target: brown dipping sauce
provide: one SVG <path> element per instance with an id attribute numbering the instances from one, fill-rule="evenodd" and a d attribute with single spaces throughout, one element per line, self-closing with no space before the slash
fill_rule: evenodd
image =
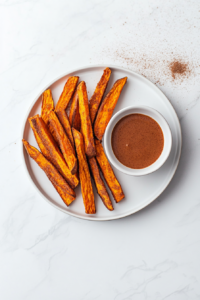
<path id="1" fill-rule="evenodd" d="M 112 147 L 114 153 L 117 159 L 124 165 L 130 168 L 136 169 L 140 169 L 145 168 L 151 165 L 158 159 L 162 152 L 164 144 L 164 138 L 163 133 L 158 123 L 150 117 L 142 114 L 131 114 L 122 118 L 115 126 L 113 130 L 111 139 Z"/>

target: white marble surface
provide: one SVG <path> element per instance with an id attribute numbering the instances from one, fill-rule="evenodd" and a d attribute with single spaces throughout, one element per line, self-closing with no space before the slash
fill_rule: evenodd
<path id="1" fill-rule="evenodd" d="M 77 300 L 109 299 L 124 300 L 162 299 L 173 300 L 200 299 L 200 237 L 199 233 L 200 219 L 200 46 L 200 2 L 196 0 L 162 0 L 119 1 L 63 0 L 0 0 L 0 88 L 1 92 L 0 119 L 1 136 L 0 143 L 0 300 L 62 299 Z M 70 69 L 85 65 L 98 63 L 111 64 L 127 67 L 141 73 L 157 84 L 169 98 L 176 110 L 181 122 L 183 137 L 182 157 L 176 175 L 167 190 L 151 205 L 135 215 L 116 221 L 98 223 L 80 220 L 66 215 L 53 208 L 39 196 L 30 183 L 23 168 L 20 150 L 22 124 L 28 107 L 41 88 L 54 78 Z M 188 63 L 191 72 L 187 77 L 172 79 L 168 65 L 175 59 Z"/>

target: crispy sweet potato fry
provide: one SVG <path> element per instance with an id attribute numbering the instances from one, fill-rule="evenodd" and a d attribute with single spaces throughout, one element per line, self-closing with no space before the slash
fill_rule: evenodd
<path id="1" fill-rule="evenodd" d="M 104 183 L 100 175 L 99 166 L 98 168 L 97 162 L 95 157 L 91 158 L 90 157 L 89 162 L 90 168 L 94 179 L 97 190 L 98 193 L 107 209 L 111 211 L 114 210 L 111 200 L 107 191 Z"/>
<path id="2" fill-rule="evenodd" d="M 55 166 L 55 163 L 53 163 L 53 157 L 52 159 L 49 152 L 43 143 L 38 133 L 35 129 L 32 123 L 31 117 L 30 119 L 29 117 L 29 122 L 32 129 L 37 143 L 42 153 L 50 162 L 51 159 L 51 161 Z M 54 140 L 55 146 L 56 148 L 57 146 L 55 142 Z"/>
<path id="3" fill-rule="evenodd" d="M 99 109 L 94 125 L 94 133 L 96 137 L 100 140 L 102 140 L 105 130 L 112 116 L 113 112 L 118 100 L 122 90 L 127 80 L 127 77 L 125 77 L 120 79 L 115 82 L 112 88 L 103 101 Z"/>
<path id="4" fill-rule="evenodd" d="M 50 111 L 54 110 L 54 104 L 51 91 L 49 88 L 48 90 L 44 91 L 43 95 L 42 96 L 42 103 L 41 116 L 44 122 L 47 124 L 48 120 L 48 115 Z"/>
<path id="5" fill-rule="evenodd" d="M 72 188 L 75 188 L 78 184 L 79 182 L 76 176 L 71 174 L 71 173 L 58 147 L 56 143 L 46 125 L 42 119 L 39 115 L 35 115 L 37 116 L 31 117 L 29 118 L 29 122 L 34 133 L 37 142 L 44 156 L 56 167 L 59 172 L 66 180 Z"/>
<path id="6" fill-rule="evenodd" d="M 56 113 L 60 122 L 62 125 L 70 141 L 72 146 L 74 147 L 74 142 L 72 133 L 71 128 L 67 114 L 65 110 L 60 110 L 62 111 L 57 111 Z"/>
<path id="7" fill-rule="evenodd" d="M 40 118 L 39 120 L 39 115 L 35 115 L 37 116 L 31 117 L 28 119 L 31 127 L 33 131 L 35 138 L 40 149 L 43 155 L 56 166 L 56 159 L 54 162 L 54 156 L 51 156 L 50 152 L 48 150 L 45 146 L 41 138 L 41 135 L 39 134 L 39 130 L 36 130 L 37 125 L 38 126 Z M 56 149 L 59 151 L 58 146 L 52 136 L 51 141 Z M 36 120 L 37 118 L 37 122 Z"/>
<path id="8" fill-rule="evenodd" d="M 70 77 L 69 77 L 65 85 L 62 93 L 59 99 L 59 100 L 56 105 L 55 110 L 56 112 L 61 110 L 65 110 L 67 107 L 71 99 L 74 92 L 79 79 L 79 77 L 77 76 L 72 76 Z"/>
<path id="9" fill-rule="evenodd" d="M 104 71 L 102 76 L 100 80 L 97 85 L 93 95 L 92 96 L 89 103 L 90 114 L 91 122 L 93 125 L 98 109 L 100 104 L 103 97 L 105 91 L 110 78 L 111 72 L 112 71 L 108 68 L 107 67 Z"/>
<path id="10" fill-rule="evenodd" d="M 29 144 L 28 142 L 23 139 L 24 140 L 22 140 L 27 152 L 29 155 L 39 166 L 46 174 L 49 179 L 55 188 L 66 205 L 68 206 L 74 201 L 76 197 L 75 193 L 71 187 L 70 187 L 57 170 L 37 149 Z"/>
<path id="11" fill-rule="evenodd" d="M 85 212 L 88 214 L 95 214 L 96 212 L 94 198 L 93 190 L 91 180 L 89 169 L 87 162 L 86 156 L 85 155 L 84 142 L 82 134 L 78 131 L 76 129 L 72 128 L 76 149 L 77 154 L 79 163 L 79 174 L 81 186 L 82 195 L 85 208 Z"/>
<path id="12" fill-rule="evenodd" d="M 71 127 L 75 128 L 76 130 L 80 131 L 81 126 L 81 122 L 79 110 L 79 104 L 78 95 L 78 91 L 76 90 L 72 99 L 72 102 L 69 114 L 69 120 Z"/>
<path id="13" fill-rule="evenodd" d="M 48 120 L 48 126 L 54 138 L 58 144 L 60 148 L 64 158 L 72 174 L 75 174 L 77 171 L 77 160 L 75 154 L 75 152 L 72 146 L 70 141 L 67 136 L 54 111 L 52 111 L 49 113 Z"/>
<path id="14" fill-rule="evenodd" d="M 87 92 L 86 87 L 86 85 L 84 81 L 82 81 L 79 85 L 77 90 L 78 90 L 79 105 L 79 109 L 81 121 L 81 131 L 83 135 L 84 138 L 85 150 L 86 155 L 90 158 L 96 155 L 95 147 L 94 143 L 94 139 L 91 121 L 90 118 L 89 109 Z"/>
<path id="15" fill-rule="evenodd" d="M 114 173 L 106 156 L 102 145 L 100 141 L 95 139 L 96 151 L 97 153 L 96 158 L 102 172 L 107 184 L 109 187 L 116 202 L 120 202 L 125 196 L 121 187 Z"/>

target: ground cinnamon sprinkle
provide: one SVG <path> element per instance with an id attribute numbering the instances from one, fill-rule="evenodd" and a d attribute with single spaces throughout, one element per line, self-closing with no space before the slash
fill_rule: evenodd
<path id="1" fill-rule="evenodd" d="M 99 54 L 99 60 L 103 63 L 105 57 L 109 58 L 117 64 L 129 69 L 137 72 L 141 74 L 159 86 L 164 85 L 168 82 L 174 85 L 179 85 L 187 80 L 194 83 L 197 78 L 196 74 L 200 74 L 200 65 L 198 61 L 192 61 L 189 57 L 184 54 L 179 53 L 175 52 L 169 52 L 165 51 L 161 52 L 152 51 L 144 52 L 143 49 L 140 51 L 127 43 L 121 43 L 121 45 L 116 45 L 104 48 Z"/>
<path id="2" fill-rule="evenodd" d="M 170 66 L 171 73 L 173 78 L 175 79 L 177 74 L 182 75 L 186 75 L 186 72 L 190 70 L 188 70 L 188 65 L 186 63 L 182 63 L 178 61 L 173 61 L 175 62 L 170 63 L 169 68 Z"/>

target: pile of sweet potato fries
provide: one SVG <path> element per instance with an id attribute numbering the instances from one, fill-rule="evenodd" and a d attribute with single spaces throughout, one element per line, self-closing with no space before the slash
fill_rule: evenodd
<path id="1" fill-rule="evenodd" d="M 124 198 L 124 194 L 120 184 L 115 175 L 105 154 L 101 142 L 106 128 L 110 120 L 122 90 L 127 80 L 127 77 L 117 80 L 108 94 L 102 102 L 105 91 L 111 75 L 111 70 L 107 67 L 103 73 L 89 102 L 85 81 L 78 82 L 80 77 L 76 76 L 69 77 L 65 85 L 62 93 L 55 107 L 50 88 L 43 93 L 41 114 L 29 118 L 29 122 L 41 152 L 27 142 L 23 138 L 23 143 L 29 156 L 33 159 L 46 174 L 64 202 L 68 206 L 75 200 L 76 196 L 74 189 L 77 187 L 80 180 L 82 195 L 86 214 L 96 214 L 94 195 L 91 180 L 92 175 L 98 193 L 107 209 L 111 211 L 114 209 L 105 185 L 100 173 L 100 170 L 116 202 L 120 202 Z M 71 102 L 69 117 L 66 111 L 68 106 Z"/>

